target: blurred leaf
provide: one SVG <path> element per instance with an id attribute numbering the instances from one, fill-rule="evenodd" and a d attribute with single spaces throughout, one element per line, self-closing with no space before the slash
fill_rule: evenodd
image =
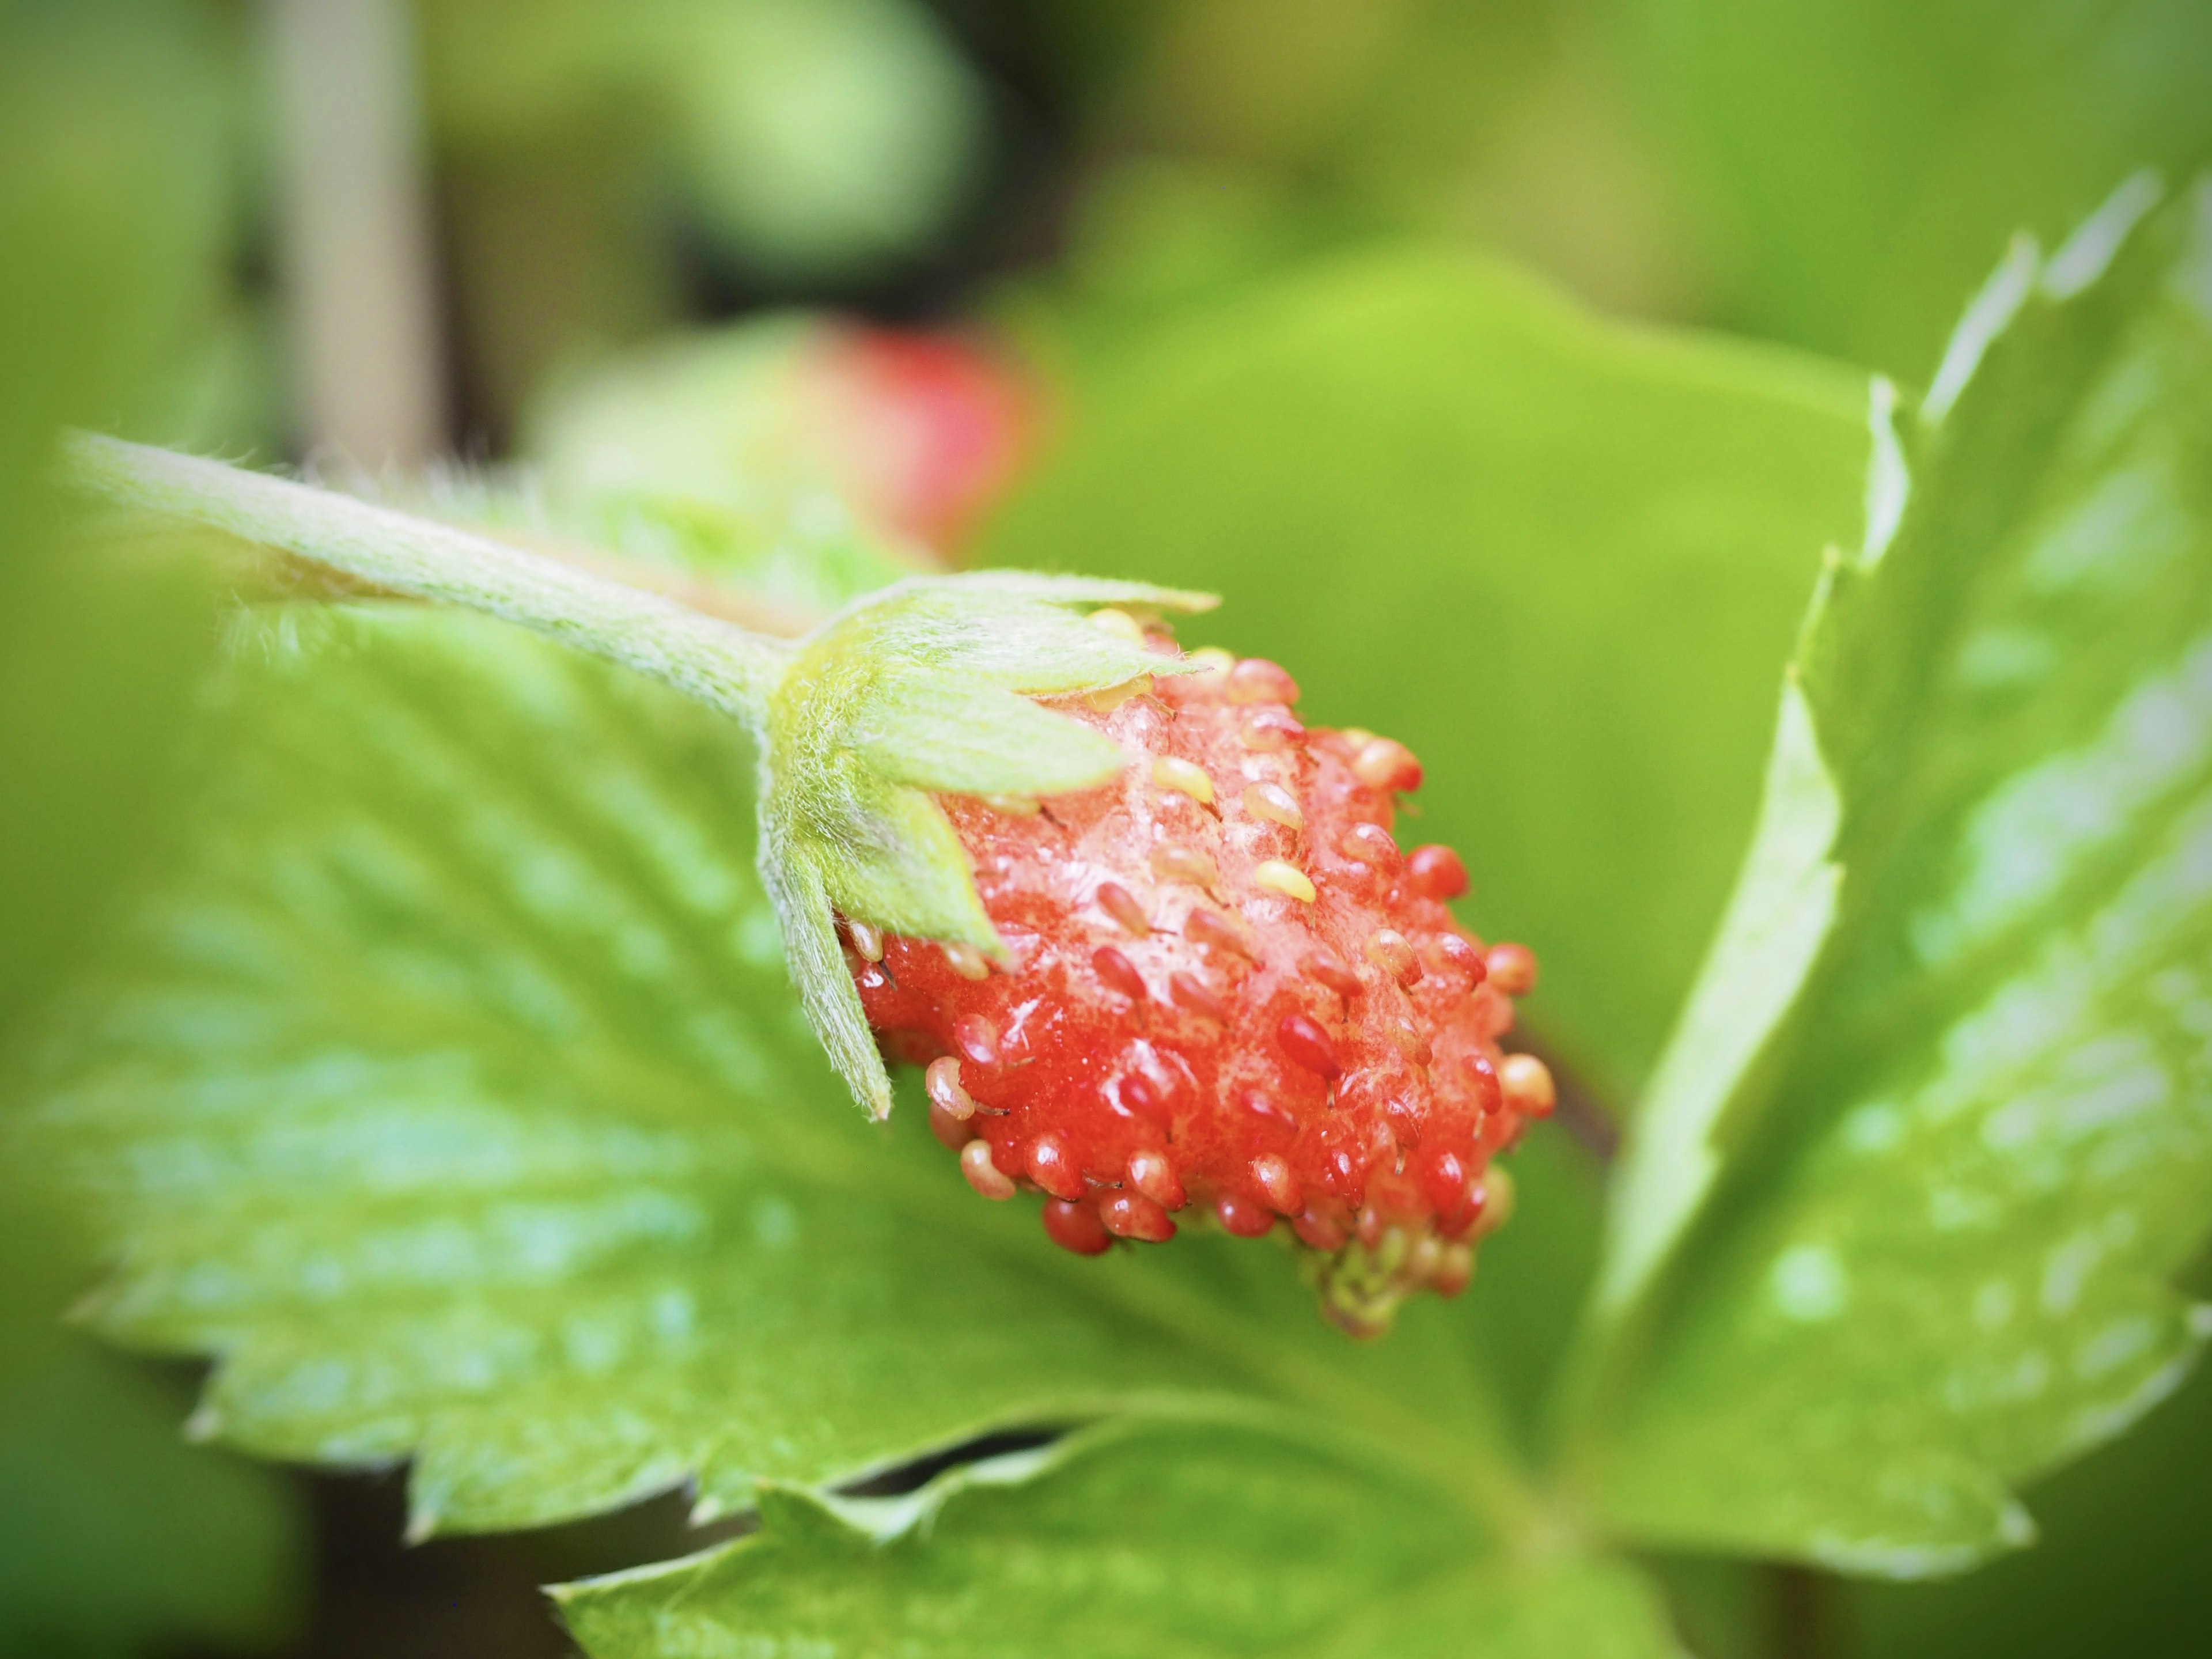
<path id="1" fill-rule="evenodd" d="M 161 428 L 175 414 L 164 380 L 192 356 L 192 334 L 216 308 L 227 201 L 220 54 L 184 7 L 84 3 L 0 10 L 0 1042 L 15 1041 L 24 1011 L 54 988 L 156 833 L 179 719 L 210 641 L 209 586 L 171 537 L 112 543 L 64 518 L 46 483 L 57 426 L 87 418 Z M 181 1445 L 167 1391 L 58 1326 L 86 1255 L 65 1215 L 30 1198 L 45 1170 L 11 1160 L 0 1180 L 0 1652 L 121 1656 L 156 1644 L 262 1643 L 283 1635 L 299 1561 L 282 1486 L 264 1474 Z M 0 1090 L 0 1131 L 17 1103 Z"/>
<path id="2" fill-rule="evenodd" d="M 2203 1474 L 2212 1464 L 2212 1373 L 2199 1366 L 2178 1394 L 2113 1447 L 2037 1485 L 2031 1493 L 2040 1538 L 2034 1550 L 1995 1562 L 1963 1578 L 1916 1585 L 1867 1582 L 1850 1588 L 1848 1652 L 1895 1659 L 2060 1659 L 2098 1652 L 2124 1653 L 2140 1659 L 2189 1659 L 2212 1626 L 2212 1580 L 2203 1571 L 2206 1539 L 2212 1536 L 2212 1490 Z"/>
<path id="3" fill-rule="evenodd" d="M 1676 1654 L 1655 1595 L 1626 1563 L 1567 1556 L 1536 1565 L 1511 1564 L 1467 1514 L 1440 1502 L 1437 1491 L 1246 1421 L 1129 1421 L 1075 1437 L 1047 1451 L 983 1463 L 944 1478 L 909 1499 L 835 1504 L 781 1487 L 763 1492 L 763 1532 L 708 1554 L 558 1591 L 569 1626 L 596 1659 L 726 1650 L 930 1656 L 1210 1656 L 1297 1651 L 1335 1659 L 1403 1659 L 1479 1651 L 1500 1659 L 1567 1653 L 1605 1659 Z"/>
<path id="4" fill-rule="evenodd" d="M 915 250 L 953 207 L 981 149 L 980 88 L 932 16 L 907 0 L 659 0 L 613 8 L 583 0 L 433 0 L 422 8 L 426 71 L 435 122 L 447 141 L 480 153 L 571 143 L 580 131 L 662 159 L 677 172 L 713 233 L 757 268 L 780 276 L 849 276 Z"/>
<path id="5" fill-rule="evenodd" d="M 47 524 L 33 532 L 43 544 L 21 552 L 0 632 L 0 769 L 7 799 L 0 806 L 0 890 L 7 921 L 0 932 L 0 1023 L 18 1013 L 58 982 L 148 849 L 195 683 L 213 644 L 213 590 L 186 538 L 147 536 L 124 545 L 94 542 L 82 526 Z"/>
<path id="6" fill-rule="evenodd" d="M 280 1485 L 216 1453 L 185 1447 L 178 1431 L 185 1410 L 173 1394 L 58 1325 L 75 1253 L 62 1218 L 11 1184 L 0 1193 L 0 1218 L 9 1231 L 0 1254 L 0 1653 L 125 1656 L 160 1642 L 261 1645 L 285 1633 L 297 1574 L 296 1521 Z"/>
<path id="7" fill-rule="evenodd" d="M 2177 1384 L 2212 1322 L 2166 1284 L 2212 1222 L 2212 996 L 2202 971 L 2212 932 L 2212 192 L 2202 189 L 2137 226 L 2159 192 L 2139 179 L 2047 261 L 2021 243 L 1963 323 L 1919 417 L 1877 443 L 1875 526 L 1863 552 L 1836 558 L 1786 683 L 1772 787 L 1743 884 L 1630 1143 L 1601 1303 L 1634 1352 L 1644 1305 L 1656 1320 L 1633 1392 L 1599 1395 L 1605 1503 L 1620 1523 L 1656 1540 L 1786 1554 L 1902 1577 L 1956 1569 L 2031 1532 L 2006 1486 L 2112 1437 Z M 1689 1238 L 1668 1301 L 1650 1301 L 1671 1253 Z M 1721 1174 L 1731 1180 L 1699 1236 L 1687 1232 Z"/>
<path id="8" fill-rule="evenodd" d="M 98 1301 L 98 1326 L 133 1345 L 221 1356 L 202 1424 L 264 1455 L 345 1465 L 412 1457 L 416 1531 L 529 1526 L 602 1508 L 694 1478 L 706 1512 L 747 1504 L 760 1475 L 808 1484 L 849 1478 L 1000 1426 L 1066 1422 L 1147 1401 L 1227 1394 L 1290 1402 L 1418 1462 L 1428 1480 L 1506 1512 L 1527 1502 L 1450 1309 L 1413 1310 L 1387 1345 L 1357 1347 L 1320 1322 L 1284 1255 L 1218 1238 L 1086 1262 L 1052 1247 L 1029 1206 L 978 1200 L 910 1104 L 884 1140 L 857 1124 L 800 1015 L 752 860 L 751 762 L 734 725 L 669 692 L 480 618 L 392 607 L 283 615 L 240 642 L 190 859 L 142 910 L 130 949 L 86 987 L 42 1056 L 33 1133 L 13 1150 L 94 1198 L 124 1269 Z"/>
<path id="9" fill-rule="evenodd" d="M 1708 216 L 1734 319 L 1757 330 L 1903 374 L 1923 374 L 1996 246 L 2019 226 L 2061 236 L 2134 167 L 2159 163 L 2183 173 L 2212 155 L 2212 10 L 2196 0 L 1815 0 L 1779 8 L 1752 0 L 1635 0 L 1629 7 L 1646 99 L 1684 144 L 1683 167 Z"/>
<path id="10" fill-rule="evenodd" d="M 1753 813 L 1769 697 L 1826 542 L 1855 533 L 1865 452 L 1860 388 L 1850 374 L 1768 352 L 1627 331 L 1595 323 L 1522 278 L 1468 258 L 1408 250 L 1331 260 L 1188 309 L 1126 343 L 1117 365 L 1075 386 L 1062 449 L 986 531 L 985 557 L 1012 565 L 1141 574 L 1235 595 L 1225 620 L 1237 646 L 1280 659 L 1305 686 L 1305 716 L 1381 729 L 1411 744 L 1428 769 L 1412 835 L 1457 844 L 1476 878 L 1473 911 L 1485 935 L 1527 938 L 1545 963 L 1531 1017 L 1609 1092 L 1624 1093 L 1654 1055 L 1720 907 Z"/>
<path id="11" fill-rule="evenodd" d="M 1264 172 L 1310 213 L 1349 225 L 1460 236 L 1530 263 L 1608 310 L 1720 322 L 1898 372 L 1921 373 L 2000 240 L 2020 225 L 2061 235 L 2134 167 L 2154 163 L 2183 173 L 2212 155 L 2212 13 L 2196 0 L 1820 0 L 1781 7 L 1749 0 L 1537 0 L 1507 5 L 1452 0 L 1159 0 L 1115 8 L 1114 38 L 1103 38 L 1096 7 L 1060 3 L 1042 8 L 1097 149 L 1113 158 L 1133 149 Z"/>
<path id="12" fill-rule="evenodd" d="M 1466 0 L 1160 0 L 1115 8 L 1121 40 L 1101 41 L 1096 6 L 1046 4 L 1047 30 L 1082 91 L 1094 147 L 1112 167 L 1133 152 L 1266 173 L 1312 218 L 1353 228 L 1458 236 L 1534 264 L 1590 301 L 1637 314 L 1686 315 L 1703 296 L 1702 249 L 1668 151 L 1651 142 L 1634 81 L 1632 46 L 1611 11 L 1565 0 L 1469 4 Z"/>
<path id="13" fill-rule="evenodd" d="M 1029 413 L 1022 387 L 981 353 L 946 338 L 860 328 L 820 314 L 786 313 L 713 331 L 676 336 L 555 379 L 526 415 L 520 453 L 545 503 L 599 541 L 638 558 L 728 580 L 805 620 L 817 620 L 860 593 L 937 565 L 924 548 L 942 545 L 1003 488 L 1025 440 Z"/>

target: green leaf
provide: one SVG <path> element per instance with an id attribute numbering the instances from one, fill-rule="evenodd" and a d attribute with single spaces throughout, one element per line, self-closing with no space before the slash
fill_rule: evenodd
<path id="1" fill-rule="evenodd" d="M 1621 1524 L 1655 1540 L 1808 1557 L 1848 1569 L 1908 1576 L 1957 1568 L 2030 1534 L 2008 1486 L 2115 1434 L 2176 1384 L 2212 1322 L 2168 1285 L 2212 1220 L 2212 197 L 2201 188 L 2146 219 L 2160 191 L 2137 179 L 2048 260 L 2023 241 L 1969 312 L 1918 415 L 1881 425 L 1866 545 L 1835 557 L 1791 669 L 1767 805 L 1742 884 L 1630 1145 L 1601 1284 L 1614 1367 L 1595 1395 L 1604 1504 Z"/>
<path id="2" fill-rule="evenodd" d="M 2033 1494 L 2039 1540 L 2035 1549 L 1996 1561 L 1963 1577 L 1905 1583 L 1867 1580 L 1850 1585 L 1840 1622 L 1854 1633 L 1849 1651 L 1884 1659 L 1948 1659 L 1966 1652 L 2000 1652 L 2023 1659 L 2068 1659 L 2094 1652 L 2151 1654 L 2182 1652 L 2212 1621 L 2212 1584 L 2202 1571 L 2203 1539 L 2212 1535 L 2212 1489 L 2203 1477 L 2212 1461 L 2212 1371 L 2200 1365 L 2177 1394 L 2114 1446 L 2039 1483 Z"/>
<path id="3" fill-rule="evenodd" d="M 1486 936 L 1527 939 L 1544 964 L 1530 1018 L 1607 1092 L 1624 1095 L 1650 1065 L 1695 970 L 1753 817 L 1774 685 L 1813 585 L 1822 543 L 1856 536 L 1866 452 L 1863 384 L 1853 374 L 1776 353 L 1605 325 L 1501 267 L 1437 251 L 1403 249 L 1328 259 L 1183 308 L 1121 338 L 1112 370 L 1072 386 L 1061 449 L 986 531 L 989 562 L 1123 574 L 1151 571 L 1234 596 L 1222 623 L 1185 631 L 1279 659 L 1304 685 L 1303 718 L 1382 730 L 1412 745 L 1427 766 L 1413 833 L 1459 847 L 1476 882 L 1468 912 Z"/>
<path id="4" fill-rule="evenodd" d="M 1954 319 L 1958 298 L 1984 274 L 1990 251 L 2019 226 L 2056 238 L 2087 214 L 2130 170 L 2150 163 L 2183 174 L 2212 159 L 2212 110 L 2202 92 L 2212 73 L 2212 14 L 2197 0 L 2113 0 L 2094 6 L 1976 0 L 1808 0 L 1781 9 L 1751 0 L 1635 0 L 1624 40 L 1648 109 L 1664 124 L 1646 143 L 1673 155 L 1685 198 L 1711 204 L 1726 231 L 1706 246 L 1731 322 L 1899 374 L 1923 374 Z"/>
<path id="5" fill-rule="evenodd" d="M 753 860 L 753 756 L 735 725 L 662 687 L 479 617 L 377 605 L 279 613 L 240 637 L 203 758 L 210 796 L 185 828 L 190 853 L 137 908 L 126 946 L 82 988 L 33 1058 L 33 1120 L 7 1152 L 89 1200 L 121 1269 L 93 1304 L 99 1329 L 132 1346 L 219 1357 L 199 1426 L 261 1455 L 344 1466 L 411 1458 L 416 1532 L 540 1525 L 690 1481 L 706 1515 L 749 1505 L 756 1478 L 835 1484 L 1007 1425 L 1064 1424 L 1152 1401 L 1230 1396 L 1273 1401 L 1330 1421 L 1504 1516 L 1529 1502 L 1460 1328 L 1442 1303 L 1411 1310 L 1389 1343 L 1359 1347 L 1322 1323 L 1282 1253 L 1217 1237 L 1082 1261 L 1048 1243 L 1030 1206 L 980 1200 L 912 1109 L 880 1130 L 855 1122 L 802 1017 Z"/>
<path id="6" fill-rule="evenodd" d="M 1075 1437 L 1051 1449 L 959 1470 L 908 1499 L 835 1504 L 781 1488 L 763 1492 L 761 1533 L 702 1556 L 557 1591 L 568 1624 L 594 1659 L 635 1659 L 678 1652 L 942 1655 L 1216 1656 L 1298 1651 L 1337 1659 L 1406 1659 L 1477 1651 L 1503 1658 L 1562 1653 L 1632 1659 L 1677 1653 L 1652 1589 L 1625 1563 L 1572 1556 L 1518 1563 L 1438 1492 L 1248 1420 L 1129 1420 Z"/>
<path id="7" fill-rule="evenodd" d="M 754 270 L 783 278 L 855 276 L 919 249 L 944 219 L 980 152 L 983 125 L 981 88 L 928 9 L 904 0 L 653 0 L 613 10 L 582 0 L 447 0 L 424 12 L 426 79 L 433 114 L 447 140 L 480 156 L 585 137 L 609 148 L 639 148 L 655 172 L 674 173 L 717 240 L 734 249 Z"/>

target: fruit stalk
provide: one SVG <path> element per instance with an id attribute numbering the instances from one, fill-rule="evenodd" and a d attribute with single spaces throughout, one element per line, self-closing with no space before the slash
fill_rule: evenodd
<path id="1" fill-rule="evenodd" d="M 456 527 L 388 509 L 335 492 L 210 461 L 89 434 L 72 433 L 63 441 L 66 474 L 80 489 L 119 504 L 196 522 L 355 578 L 386 592 L 482 611 L 663 681 L 763 731 L 769 702 L 794 654 L 794 647 L 625 583 Z"/>

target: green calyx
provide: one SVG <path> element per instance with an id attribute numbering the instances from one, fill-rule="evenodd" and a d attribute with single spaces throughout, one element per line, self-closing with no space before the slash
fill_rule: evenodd
<path id="1" fill-rule="evenodd" d="M 792 971 L 810 1021 L 861 1106 L 877 1118 L 890 1109 L 890 1085 L 836 939 L 832 912 L 902 935 L 967 945 L 1002 963 L 1008 956 L 977 897 L 966 854 L 935 796 L 945 793 L 1028 799 L 1095 787 L 1115 778 L 1127 757 L 1110 738 L 1032 700 L 1080 694 L 1186 667 L 1085 617 L 1076 607 L 1108 605 L 1189 611 L 1211 608 L 1212 597 L 1139 584 L 1006 573 L 907 581 L 856 602 L 805 639 L 767 703 L 762 804 L 762 872 L 777 908 Z"/>

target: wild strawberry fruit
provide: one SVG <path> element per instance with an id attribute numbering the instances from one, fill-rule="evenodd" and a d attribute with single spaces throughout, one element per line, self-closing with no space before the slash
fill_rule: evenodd
<path id="1" fill-rule="evenodd" d="M 1381 1331 L 1404 1296 L 1424 1287 L 1454 1295 L 1471 1277 L 1474 1242 L 1504 1218 L 1511 1188 L 1491 1161 L 1553 1103 L 1542 1062 L 1497 1048 L 1534 974 L 1534 957 L 1517 945 L 1485 948 L 1443 907 L 1468 887 L 1462 861 L 1443 846 L 1402 851 L 1392 831 L 1396 793 L 1419 786 L 1420 764 L 1402 745 L 1364 732 L 1305 728 L 1293 714 L 1298 688 L 1276 664 L 1201 652 L 1207 670 L 1054 705 L 1121 742 L 1132 762 L 1115 784 L 1035 805 L 948 798 L 943 802 L 972 860 L 981 903 L 1014 957 L 1010 971 L 990 967 L 976 951 L 846 928 L 865 1011 L 890 1054 L 926 1065 L 932 1124 L 983 1197 L 1042 1191 L 1045 1231 L 1066 1249 L 1097 1255 L 1115 1238 L 1162 1243 L 1194 1218 L 1244 1237 L 1285 1231 L 1307 1255 L 1326 1312 L 1358 1334 Z"/>

